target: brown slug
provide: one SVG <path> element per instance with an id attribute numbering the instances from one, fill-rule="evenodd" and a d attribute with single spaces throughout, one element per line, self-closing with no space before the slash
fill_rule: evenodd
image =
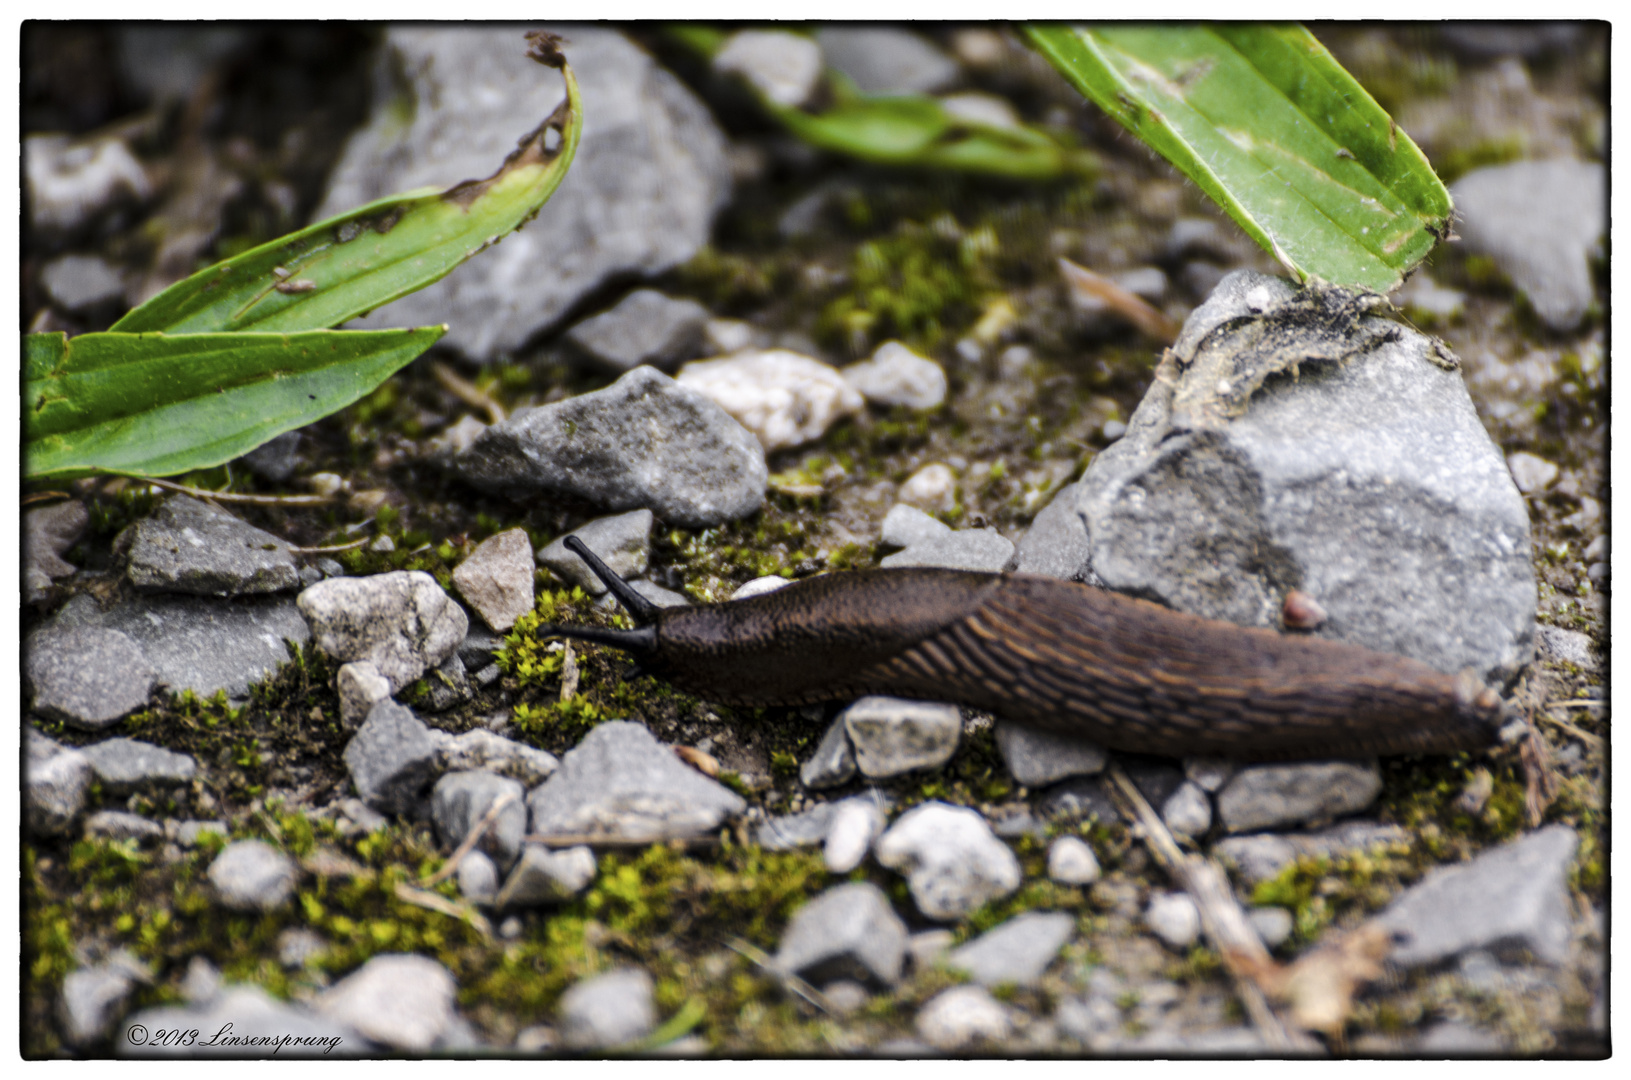
<path id="1" fill-rule="evenodd" d="M 657 608 L 611 571 L 575 536 L 565 545 L 586 562 L 640 625 L 631 630 L 547 625 L 540 632 L 608 644 L 633 654 L 640 668 L 702 698 L 732 705 L 798 705 L 877 694 L 957 703 L 984 709 L 1013 722 L 1093 741 L 1112 749 L 1169 756 L 1205 756 L 1273 760 L 1448 752 L 1494 745 L 1507 714 L 1500 698 L 1469 670 L 1452 677 L 1414 660 L 1343 642 L 1290 636 L 1203 618 L 1082 584 L 1037 576 L 923 568 L 860 571 L 815 577 L 748 599 L 693 607 Z"/>

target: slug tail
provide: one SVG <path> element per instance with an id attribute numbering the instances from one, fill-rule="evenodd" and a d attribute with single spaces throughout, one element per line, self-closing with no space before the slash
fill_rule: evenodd
<path id="1" fill-rule="evenodd" d="M 659 608 L 637 592 L 623 579 L 608 567 L 579 537 L 573 535 L 565 538 L 564 546 L 582 559 L 607 588 L 622 604 L 639 625 L 646 626 L 655 620 Z"/>

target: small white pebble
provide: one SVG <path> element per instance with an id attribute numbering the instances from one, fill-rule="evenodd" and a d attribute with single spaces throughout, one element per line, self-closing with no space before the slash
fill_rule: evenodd
<path id="1" fill-rule="evenodd" d="M 1098 880 L 1102 873 L 1093 850 L 1085 841 L 1073 836 L 1064 836 L 1055 840 L 1049 848 L 1048 873 L 1050 878 L 1060 883 L 1070 885 L 1088 885 Z"/>
<path id="2" fill-rule="evenodd" d="M 1175 951 L 1187 949 L 1199 939 L 1201 927 L 1200 914 L 1193 900 L 1185 893 L 1157 893 L 1152 896 L 1144 916 L 1145 925 Z"/>
<path id="3" fill-rule="evenodd" d="M 902 485 L 898 492 L 899 501 L 926 511 L 949 511 L 955 508 L 956 478 L 951 469 L 943 464 L 935 463 L 922 467 Z"/>

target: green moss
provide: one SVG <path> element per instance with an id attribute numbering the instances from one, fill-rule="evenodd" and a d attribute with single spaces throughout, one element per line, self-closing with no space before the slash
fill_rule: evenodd
<path id="1" fill-rule="evenodd" d="M 1385 906 L 1406 882 L 1414 880 L 1421 872 L 1417 862 L 1409 855 L 1384 848 L 1371 851 L 1345 854 L 1334 858 L 1303 856 L 1296 859 L 1273 878 L 1259 883 L 1252 891 L 1251 901 L 1254 906 L 1278 906 L 1289 910 L 1293 917 L 1292 942 L 1299 945 L 1315 941 L 1326 927 L 1351 913 L 1369 914 Z"/>
<path id="2" fill-rule="evenodd" d="M 1433 163 L 1436 171 L 1444 183 L 1448 184 L 1479 168 L 1522 160 L 1530 155 L 1527 140 L 1515 133 L 1502 138 L 1488 138 L 1460 147 L 1450 149 L 1436 156 Z"/>

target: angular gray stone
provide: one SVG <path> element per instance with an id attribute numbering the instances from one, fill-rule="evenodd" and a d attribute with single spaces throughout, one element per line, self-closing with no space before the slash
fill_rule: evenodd
<path id="1" fill-rule="evenodd" d="M 991 528 L 951 530 L 944 535 L 923 540 L 882 559 L 879 565 L 885 568 L 923 566 L 991 572 L 1001 571 L 1010 561 L 1015 551 L 1014 544 Z"/>
<path id="2" fill-rule="evenodd" d="M 1031 525 L 1017 543 L 1014 555 L 1005 569 L 1014 572 L 1034 574 L 1075 581 L 1087 581 L 1091 562 L 1091 547 L 1075 506 L 1081 485 L 1079 481 L 1061 488 L 1033 520 Z"/>
<path id="3" fill-rule="evenodd" d="M 652 289 L 642 288 L 633 291 L 609 310 L 578 323 L 565 336 L 566 340 L 601 364 L 620 373 L 645 363 L 670 371 L 680 363 L 704 354 L 704 325 L 711 316 L 708 310 L 693 300 L 672 298 Z"/>
<path id="4" fill-rule="evenodd" d="M 841 714 L 832 721 L 814 753 L 800 766 L 800 780 L 804 786 L 814 790 L 838 786 L 850 780 L 856 773 L 855 754 L 848 735 L 844 718 Z"/>
<path id="5" fill-rule="evenodd" d="M 906 813 L 879 839 L 874 850 L 879 863 L 903 873 L 920 911 L 930 918 L 943 921 L 958 919 L 989 900 L 1008 895 L 1018 888 L 1022 879 L 1021 866 L 1011 850 L 994 835 L 982 816 L 972 810 L 931 800 Z"/>
<path id="6" fill-rule="evenodd" d="M 468 671 L 480 671 L 491 663 L 493 654 L 504 647 L 504 638 L 477 622 L 471 622 L 465 638 L 458 647 L 457 654 Z"/>
<path id="7" fill-rule="evenodd" d="M 760 823 L 755 830 L 755 841 L 768 850 L 781 851 L 826 843 L 836 814 L 843 808 L 853 805 L 862 805 L 886 815 L 891 805 L 891 800 L 876 788 L 833 802 L 819 803 L 799 813 L 769 818 Z"/>
<path id="8" fill-rule="evenodd" d="M 642 509 L 622 514 L 596 519 L 558 538 L 536 554 L 537 563 L 549 569 L 567 583 L 581 587 L 590 595 L 598 597 L 607 594 L 607 588 L 581 558 L 567 549 L 564 542 L 567 537 L 576 536 L 610 568 L 625 579 L 639 578 L 645 574 L 649 564 L 650 538 L 654 517 L 650 510 Z"/>
<path id="9" fill-rule="evenodd" d="M 797 910 L 782 937 L 774 967 L 819 985 L 839 979 L 854 979 L 886 987 L 899 983 L 907 944 L 907 929 L 878 887 L 868 882 L 852 882 L 827 889 Z"/>
<path id="10" fill-rule="evenodd" d="M 633 1043 L 649 1035 L 656 1026 L 657 1016 L 651 977 L 642 969 L 625 967 L 579 981 L 563 994 L 558 1006 L 558 1025 L 563 1043 L 569 1047 L 581 1049 L 605 1049 Z"/>
<path id="11" fill-rule="evenodd" d="M 1275 876 L 1297 856 L 1331 857 L 1381 847 L 1410 844 L 1411 835 L 1399 826 L 1360 820 L 1342 823 L 1320 831 L 1309 833 L 1266 834 L 1226 837 L 1213 846 L 1213 852 L 1231 862 L 1238 868 L 1244 884 L 1249 887 Z"/>
<path id="12" fill-rule="evenodd" d="M 1602 663 L 1601 655 L 1591 638 L 1586 634 L 1551 626 L 1542 625 L 1537 627 L 1540 647 L 1553 658 L 1561 662 L 1574 665 L 1583 671 L 1592 672 L 1600 670 Z"/>
<path id="13" fill-rule="evenodd" d="M 327 1020 L 352 1027 L 373 1041 L 396 1050 L 412 1053 L 430 1050 L 456 1019 L 454 1004 L 457 985 L 452 975 L 437 961 L 415 954 L 377 954 L 362 966 L 319 996 L 314 1003 L 316 1011 Z"/>
<path id="14" fill-rule="evenodd" d="M 454 653 L 467 634 L 468 618 L 429 574 L 419 571 L 397 571 L 360 578 L 327 579 L 302 591 L 296 601 L 319 648 L 340 661 L 370 660 L 397 692 Z"/>
<path id="15" fill-rule="evenodd" d="M 477 728 L 449 738 L 443 745 L 443 763 L 448 770 L 483 770 L 516 779 L 529 788 L 541 783 L 554 773 L 559 765 L 558 759 L 546 751 L 502 737 L 482 728 Z"/>
<path id="16" fill-rule="evenodd" d="M 1076 919 L 1068 913 L 1028 911 L 1014 917 L 951 952 L 944 962 L 948 967 L 966 972 L 974 982 L 987 987 L 1009 984 L 1022 987 L 1034 985 L 1048 966 L 1074 933 Z"/>
<path id="17" fill-rule="evenodd" d="M 487 854 L 479 850 L 472 850 L 464 855 L 455 874 L 461 895 L 473 903 L 490 904 L 499 890 L 499 872 L 497 866 Z"/>
<path id="18" fill-rule="evenodd" d="M 1181 836 L 1196 837 L 1204 835 L 1210 827 L 1212 818 L 1211 804 L 1205 792 L 1196 784 L 1186 781 L 1166 800 L 1161 809 L 1162 819 L 1171 831 Z"/>
<path id="19" fill-rule="evenodd" d="M 999 1043 L 1013 1035 L 1013 1026 L 1006 1008 L 981 986 L 958 986 L 941 992 L 922 1006 L 916 1017 L 915 1026 L 919 1036 L 931 1045 L 942 1050 L 956 1050 L 975 1043 Z"/>
<path id="20" fill-rule="evenodd" d="M 711 399 L 755 435 L 767 453 L 793 447 L 821 438 L 830 426 L 844 416 L 864 411 L 864 399 L 831 365 L 787 347 L 760 350 L 748 350 L 686 364 L 676 375 L 676 382 Z"/>
<path id="21" fill-rule="evenodd" d="M 951 528 L 918 507 L 897 502 L 887 513 L 881 525 L 880 540 L 883 544 L 896 547 L 909 547 L 946 537 L 952 533 Z"/>
<path id="22" fill-rule="evenodd" d="M 543 493 L 569 494 L 614 511 L 646 508 L 674 526 L 707 527 L 749 515 L 762 507 L 768 471 L 759 441 L 719 406 L 649 366 L 636 367 L 607 388 L 529 410 L 488 428 L 455 459 L 455 468 L 471 485 L 515 499 Z"/>
<path id="23" fill-rule="evenodd" d="M 836 875 L 846 874 L 861 864 L 872 843 L 882 831 L 886 822 L 883 811 L 868 798 L 859 797 L 841 802 L 834 807 L 824 846 L 824 862 L 829 873 Z"/>
<path id="24" fill-rule="evenodd" d="M 613 277 L 659 274 L 685 261 L 707 242 L 713 217 L 730 195 L 725 139 L 705 107 L 678 81 L 614 28 L 592 25 L 551 24 L 568 40 L 564 48 L 580 83 L 585 105 L 582 137 L 569 172 L 535 220 L 441 281 L 349 324 L 356 329 L 450 323 L 445 343 L 484 362 L 513 349 L 566 315 L 578 302 Z M 377 60 L 375 110 L 367 128 L 353 137 L 335 171 L 314 221 L 398 191 L 490 176 L 513 147 L 565 98 L 559 76 L 526 58 L 525 25 L 391 26 Z"/>
<path id="25" fill-rule="evenodd" d="M 76 500 L 68 500 L 29 510 L 23 517 L 23 579 L 26 602 L 35 603 L 46 598 L 54 580 L 72 575 L 76 568 L 62 558 L 80 538 L 89 524 L 89 514 L 83 503 Z"/>
<path id="26" fill-rule="evenodd" d="M 167 1006 L 143 1010 L 127 1019 L 114 1047 L 119 1057 L 170 1058 L 239 1058 L 251 1055 L 278 1058 L 336 1058 L 369 1053 L 373 1048 L 353 1027 L 277 1000 L 255 985 L 229 986 L 205 1005 Z M 158 1031 L 185 1031 L 196 1029 L 201 1035 L 189 1045 L 162 1045 L 152 1034 Z"/>
<path id="27" fill-rule="evenodd" d="M 644 598 L 659 607 L 671 607 L 688 606 L 691 601 L 683 595 L 663 588 L 648 580 L 638 580 L 630 582 L 631 587 Z"/>
<path id="28" fill-rule="evenodd" d="M 148 517 L 130 527 L 127 576 L 138 589 L 153 592 L 183 593 L 221 597 L 276 592 L 299 587 L 300 575 L 287 542 L 224 512 L 185 495 L 172 496 Z"/>
<path id="29" fill-rule="evenodd" d="M 24 812 L 30 831 L 41 836 L 57 835 L 67 832 L 84 806 L 89 787 L 95 775 L 89 759 L 81 751 L 60 746 L 32 728 L 28 728 L 23 768 L 24 790 Z"/>
<path id="30" fill-rule="evenodd" d="M 1566 960 L 1572 932 L 1566 873 L 1579 841 L 1571 827 L 1557 823 L 1483 853 L 1468 863 L 1437 868 L 1399 897 L 1377 918 L 1401 939 L 1389 959 L 1403 968 L 1433 965 L 1474 948 L 1501 956 L 1528 952 L 1542 962 L 1557 965 Z"/>
<path id="31" fill-rule="evenodd" d="M 416 807 L 441 769 L 443 743 L 405 706 L 386 700 L 376 705 L 343 751 L 343 758 L 359 797 L 370 808 L 385 813 L 405 813 Z"/>
<path id="32" fill-rule="evenodd" d="M 1451 190 L 1457 209 L 1457 231 L 1470 249 L 1488 254 L 1526 297 L 1541 320 L 1556 331 L 1570 331 L 1578 325 L 1595 294 L 1587 259 L 1601 247 L 1607 223 L 1607 171 L 1601 163 L 1561 159 L 1545 161 L 1520 161 L 1473 170 L 1455 183 Z"/>
<path id="33" fill-rule="evenodd" d="M 735 793 L 681 763 L 674 754 L 655 739 L 644 725 L 623 721 L 609 721 L 596 726 L 575 748 L 564 755 L 559 770 L 528 796 L 533 834 L 587 836 L 648 842 L 706 834 L 745 809 L 746 803 Z"/>
<path id="34" fill-rule="evenodd" d="M 114 810 L 101 810 L 87 818 L 83 827 L 86 837 L 114 840 L 132 840 L 142 843 L 163 840 L 166 832 L 163 826 L 139 814 Z"/>
<path id="35" fill-rule="evenodd" d="M 531 543 L 524 529 L 517 528 L 501 532 L 483 541 L 469 557 L 452 571 L 452 579 L 459 592 L 489 627 L 501 633 L 511 629 L 519 617 L 531 612 L 534 602 L 534 570 Z"/>
<path id="36" fill-rule="evenodd" d="M 916 770 L 936 768 L 949 760 L 956 752 L 962 729 L 961 711 L 954 705 L 869 695 L 858 700 L 846 708 L 841 715 L 861 774 L 875 778 L 889 777 Z"/>
<path id="37" fill-rule="evenodd" d="M 426 671 L 422 679 L 423 692 L 416 703 L 426 712 L 442 712 L 469 701 L 474 696 L 465 667 L 455 651 L 440 663 Z"/>
<path id="38" fill-rule="evenodd" d="M 849 77 L 864 93 L 934 93 L 948 88 L 958 80 L 959 70 L 957 63 L 921 35 L 897 27 L 834 24 L 821 26 L 816 35 L 827 64 Z"/>
<path id="39" fill-rule="evenodd" d="M 1091 846 L 1079 838 L 1067 835 L 1056 838 L 1049 847 L 1048 860 L 1048 875 L 1052 880 L 1069 885 L 1088 885 L 1098 880 L 1101 875 L 1101 869 Z"/>
<path id="40" fill-rule="evenodd" d="M 1239 771 L 1217 795 L 1218 816 L 1227 832 L 1239 832 L 1334 818 L 1356 813 L 1368 807 L 1381 791 L 1381 779 L 1375 761 L 1360 763 L 1342 761 L 1250 766 Z"/>
<path id="41" fill-rule="evenodd" d="M 336 674 L 336 691 L 339 699 L 342 721 L 349 727 L 355 727 L 364 720 L 376 704 L 391 699 L 392 685 L 372 661 L 362 660 L 341 665 Z"/>
<path id="42" fill-rule="evenodd" d="M 123 949 L 102 963 L 74 971 L 65 976 L 58 1004 L 58 1013 L 65 1042 L 76 1047 L 96 1042 L 108 1034 L 130 994 L 139 983 L 149 981 L 150 975 L 140 961 Z"/>
<path id="43" fill-rule="evenodd" d="M 232 842 L 219 853 L 211 864 L 207 875 L 224 906 L 243 911 L 271 911 L 287 901 L 294 893 L 298 868 L 288 856 L 267 842 L 252 839 Z"/>
<path id="44" fill-rule="evenodd" d="M 579 846 L 563 849 L 552 849 L 540 844 L 528 844 L 523 847 L 520 857 L 494 901 L 496 907 L 528 907 L 561 902 L 581 893 L 594 879 L 598 867 L 593 852 L 589 847 Z"/>
<path id="45" fill-rule="evenodd" d="M 83 747 L 82 751 L 90 762 L 105 792 L 116 795 L 124 795 L 153 788 L 188 783 L 197 772 L 196 761 L 189 755 L 170 751 L 149 743 L 122 737 L 116 737 Z"/>
<path id="46" fill-rule="evenodd" d="M 1016 781 L 1029 787 L 1041 787 L 1069 777 L 1098 775 L 1104 769 L 1107 759 L 1105 750 L 1096 744 L 1080 739 L 1039 730 L 999 720 L 995 729 L 997 746 L 1010 773 Z"/>
<path id="47" fill-rule="evenodd" d="M 43 716 L 90 729 L 107 727 L 127 714 L 145 706 L 156 681 L 153 669 L 140 647 L 124 633 L 100 627 L 82 626 L 62 629 L 48 627 L 30 636 L 25 652 L 25 672 L 33 692 L 32 709 Z"/>
<path id="48" fill-rule="evenodd" d="M 1193 899 L 1184 893 L 1171 892 L 1152 895 L 1144 915 L 1145 924 L 1170 947 L 1179 950 L 1187 949 L 1199 939 L 1201 931 L 1200 913 Z"/>
<path id="49" fill-rule="evenodd" d="M 433 787 L 431 801 L 431 816 L 444 847 L 456 848 L 501 798 L 509 796 L 511 801 L 498 811 L 497 817 L 487 828 L 477 847 L 491 854 L 500 866 L 509 866 L 519 855 L 527 824 L 527 812 L 523 797 L 524 789 L 520 782 L 485 771 L 458 771 L 444 774 Z"/>
<path id="50" fill-rule="evenodd" d="M 1331 617 L 1315 633 L 1413 657 L 1448 673 L 1472 666 L 1488 681 L 1504 682 L 1532 656 L 1536 594 L 1527 511 L 1501 456 L 1478 419 L 1461 376 L 1428 338 L 1377 317 L 1352 317 L 1359 306 L 1332 294 L 1299 293 L 1281 279 L 1237 270 L 1192 314 L 1123 438 L 1095 458 L 1079 486 L 1077 506 L 1091 551 L 1090 568 L 1110 587 L 1204 616 L 1257 626 L 1277 626 L 1284 593 L 1294 586 L 1316 597 Z M 1300 377 L 1259 379 L 1300 362 Z"/>
<path id="51" fill-rule="evenodd" d="M 311 639 L 309 629 L 291 597 L 275 596 L 226 599 L 177 595 L 144 596 L 100 612 L 93 601 L 75 608 L 72 619 L 121 632 L 134 641 L 156 673 L 158 683 L 174 693 L 190 690 L 203 699 L 224 690 L 231 700 L 247 698 L 250 686 L 276 673 L 276 668 L 292 659 L 286 641 L 302 645 Z M 63 622 L 67 608 L 57 617 Z"/>

